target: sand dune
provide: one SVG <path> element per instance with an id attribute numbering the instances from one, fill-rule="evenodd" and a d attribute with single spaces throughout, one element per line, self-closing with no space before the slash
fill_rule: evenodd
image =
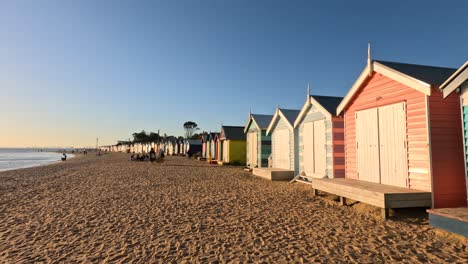
<path id="1" fill-rule="evenodd" d="M 467 241 L 437 231 L 429 226 L 421 211 L 383 221 L 373 216 L 372 208 L 357 204 L 352 207 L 339 207 L 336 202 L 325 198 L 312 197 L 309 186 L 268 181 L 254 178 L 238 167 L 220 167 L 180 157 L 168 157 L 164 164 L 156 164 L 129 162 L 126 154 L 115 153 L 97 157 L 91 155 L 79 157 L 63 163 L 0 173 L 0 263 L 60 262 L 139 263 L 220 263 L 231 262 L 304 263 L 313 261 L 375 263 L 402 261 L 406 262 L 463 263 L 468 259 Z"/>

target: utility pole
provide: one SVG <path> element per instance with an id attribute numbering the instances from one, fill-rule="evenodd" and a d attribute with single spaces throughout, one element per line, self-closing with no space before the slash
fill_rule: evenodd
<path id="1" fill-rule="evenodd" d="M 100 139 L 96 138 L 96 152 L 98 149 L 98 140 Z"/>

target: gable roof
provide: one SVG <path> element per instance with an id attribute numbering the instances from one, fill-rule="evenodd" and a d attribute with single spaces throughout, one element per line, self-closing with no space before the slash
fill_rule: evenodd
<path id="1" fill-rule="evenodd" d="M 452 68 L 422 65 L 403 63 L 375 60 L 377 62 L 395 70 L 402 73 L 424 82 L 433 86 L 439 86 L 457 70 Z"/>
<path id="2" fill-rule="evenodd" d="M 266 130 L 273 117 L 273 115 L 257 114 L 250 114 L 246 124 L 244 128 L 244 133 L 247 133 L 249 126 L 252 123 L 250 122 L 254 122 L 259 129 L 264 130 Z"/>
<path id="3" fill-rule="evenodd" d="M 280 109 L 280 111 L 287 120 L 291 125 L 295 123 L 294 122 L 299 114 L 300 110 L 284 109 Z"/>
<path id="4" fill-rule="evenodd" d="M 310 95 L 301 110 L 294 123 L 294 127 L 298 126 L 309 110 L 312 106 L 316 106 L 319 111 L 324 115 L 330 117 L 335 113 L 338 106 L 343 99 L 343 97 L 328 96 Z"/>
<path id="5" fill-rule="evenodd" d="M 277 120 L 281 118 L 285 119 L 288 125 L 292 130 L 294 127 L 294 122 L 299 114 L 301 110 L 285 109 L 277 108 L 277 109 L 267 129 L 267 134 L 269 134 Z"/>
<path id="6" fill-rule="evenodd" d="M 468 61 L 467 61 L 456 71 L 439 87 L 443 92 L 443 97 L 445 98 L 449 95 L 464 83 L 468 78 Z"/>
<path id="7" fill-rule="evenodd" d="M 311 95 L 311 98 L 315 99 L 321 106 L 331 114 L 334 114 L 336 111 L 336 109 L 343 99 L 343 97 L 327 96 L 325 96 Z"/>
<path id="8" fill-rule="evenodd" d="M 255 121 L 260 129 L 267 129 L 270 122 L 273 117 L 273 115 L 256 114 L 252 114 L 252 117 Z"/>
<path id="9" fill-rule="evenodd" d="M 225 140 L 245 140 L 246 138 L 245 134 L 244 133 L 244 127 L 240 126 L 222 126 L 222 130 L 221 134 L 220 139 Z"/>
<path id="10" fill-rule="evenodd" d="M 351 100 L 356 92 L 360 89 L 361 85 L 370 77 L 374 71 L 416 90 L 430 96 L 431 94 L 431 89 L 441 85 L 443 81 L 456 71 L 456 69 L 443 67 L 438 67 L 423 65 L 412 64 L 375 60 L 368 60 L 368 63 L 337 108 L 337 115 L 340 114 Z"/>

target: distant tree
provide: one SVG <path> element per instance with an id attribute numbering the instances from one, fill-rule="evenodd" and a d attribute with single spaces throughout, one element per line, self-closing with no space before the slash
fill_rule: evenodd
<path id="1" fill-rule="evenodd" d="M 133 138 L 133 142 L 135 143 L 139 143 L 146 142 L 148 139 L 148 135 L 143 129 L 142 131 L 138 133 L 134 133 L 132 134 Z"/>
<path id="2" fill-rule="evenodd" d="M 191 138 L 195 132 L 195 131 L 199 130 L 198 126 L 195 122 L 191 121 L 188 121 L 183 124 L 183 125 L 185 132 L 185 138 Z"/>
<path id="3" fill-rule="evenodd" d="M 159 141 L 160 137 L 158 133 L 150 132 L 148 136 L 148 141 L 152 142 L 156 142 Z"/>
<path id="4" fill-rule="evenodd" d="M 180 136 L 176 139 L 180 140 L 184 140 L 184 137 Z"/>

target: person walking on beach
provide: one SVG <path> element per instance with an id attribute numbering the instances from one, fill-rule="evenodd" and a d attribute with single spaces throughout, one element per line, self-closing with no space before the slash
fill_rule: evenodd
<path id="1" fill-rule="evenodd" d="M 151 148 L 150 152 L 149 153 L 149 158 L 150 162 L 152 162 L 156 160 L 156 153 L 154 149 L 155 148 Z"/>

